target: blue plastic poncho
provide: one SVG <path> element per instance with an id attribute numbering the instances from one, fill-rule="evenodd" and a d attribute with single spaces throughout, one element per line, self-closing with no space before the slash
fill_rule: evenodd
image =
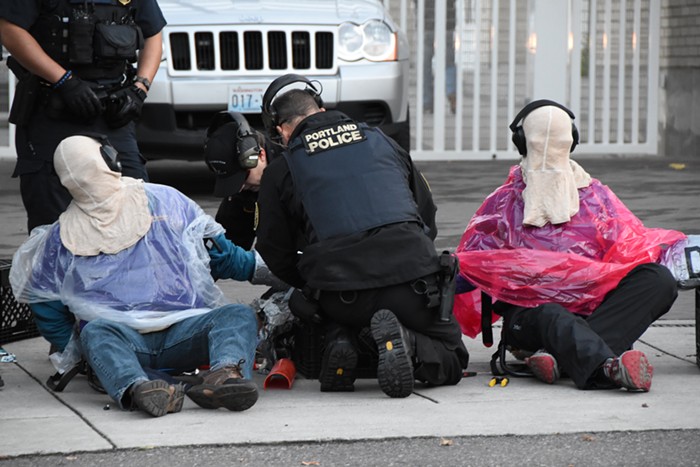
<path id="1" fill-rule="evenodd" d="M 123 323 L 143 333 L 163 329 L 188 317 L 204 313 L 228 303 L 212 278 L 209 266 L 209 256 L 202 240 L 206 237 L 214 237 L 223 233 L 223 228 L 194 202 L 173 188 L 152 184 L 144 184 L 153 218 L 151 228 L 136 244 L 115 254 L 101 254 L 94 256 L 75 256 L 61 244 L 59 223 L 34 229 L 30 237 L 15 253 L 10 274 L 10 281 L 17 300 L 23 303 L 34 303 L 59 300 L 68 306 L 78 318 L 87 321 L 100 317 Z"/>

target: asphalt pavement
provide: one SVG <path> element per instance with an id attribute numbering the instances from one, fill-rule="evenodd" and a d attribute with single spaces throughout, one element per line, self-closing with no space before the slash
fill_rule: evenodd
<path id="1" fill-rule="evenodd" d="M 700 465 L 700 370 L 696 364 L 694 291 L 683 291 L 670 312 L 647 331 L 635 347 L 645 352 L 656 369 L 651 392 L 631 394 L 624 391 L 578 391 L 568 379 L 549 386 L 530 378 L 513 378 L 506 387 L 489 387 L 490 374 L 488 364 L 493 349 L 484 347 L 479 339 L 464 338 L 471 355 L 470 370 L 477 373 L 456 386 L 432 388 L 417 385 L 413 395 L 405 399 L 388 399 L 373 379 L 358 380 L 354 393 L 320 393 L 318 381 L 297 377 L 291 389 L 262 389 L 263 375 L 256 375 L 261 397 L 253 408 L 243 413 L 203 410 L 187 399 L 182 412 L 159 418 L 119 410 L 109 397 L 90 388 L 85 377 L 79 375 L 60 393 L 51 392 L 44 383 L 53 370 L 47 357 L 48 345 L 42 338 L 25 339 L 1 346 L 17 357 L 14 363 L 0 363 L 0 373 L 6 385 L 0 391 L 0 465 L 279 465 Z M 608 156 L 579 160 L 586 170 L 609 186 L 647 226 L 676 229 L 688 233 L 700 233 L 700 159 L 624 158 Z M 505 180 L 511 161 L 418 162 L 431 185 L 438 207 L 438 249 L 454 249 L 466 224 L 484 197 Z M 211 195 L 213 179 L 202 163 L 160 161 L 149 164 L 152 181 L 173 185 L 194 199 L 209 213 L 214 214 L 219 201 Z M 0 259 L 9 258 L 26 236 L 26 220 L 16 180 L 11 178 L 12 161 L 0 160 Z M 266 288 L 226 281 L 220 285 L 231 300 L 249 303 Z"/>

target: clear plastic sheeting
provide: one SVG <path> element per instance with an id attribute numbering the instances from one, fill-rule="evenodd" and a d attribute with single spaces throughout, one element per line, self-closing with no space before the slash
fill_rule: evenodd
<path id="1" fill-rule="evenodd" d="M 546 224 L 542 227 L 530 227 L 522 225 L 523 207 L 522 191 L 525 186 L 518 166 L 513 166 L 506 183 L 488 196 L 469 222 L 456 252 L 460 262 L 460 274 L 475 286 L 477 290 L 455 296 L 454 314 L 466 335 L 476 337 L 481 330 L 480 297 L 481 290 L 496 300 L 526 307 L 533 307 L 545 303 L 558 303 L 575 313 L 587 315 L 593 312 L 606 296 L 632 268 L 644 263 L 660 261 L 662 253 L 677 242 L 685 240 L 686 236 L 681 232 L 655 228 L 647 228 L 617 197 L 609 188 L 594 179 L 588 187 L 579 190 L 580 210 L 569 222 L 557 225 Z"/>
<path id="2" fill-rule="evenodd" d="M 0 347 L 0 363 L 13 363 L 17 361 L 16 359 L 16 355 L 8 352 L 4 350 L 4 349 Z"/>
<path id="3" fill-rule="evenodd" d="M 269 372 L 274 364 L 281 358 L 290 356 L 287 352 L 292 343 L 285 340 L 285 336 L 290 338 L 295 318 L 289 309 L 289 299 L 294 290 L 292 287 L 284 290 L 277 290 L 271 289 L 263 298 L 255 299 L 251 305 L 256 312 L 262 322 L 258 332 L 258 351 L 265 360 L 259 369 L 264 373 Z M 286 353 L 278 356 L 278 346 L 282 346 Z"/>
<path id="4" fill-rule="evenodd" d="M 224 229 L 191 200 L 172 188 L 160 185 L 147 184 L 146 189 L 153 218 L 151 228 L 138 243 L 115 254 L 92 256 L 74 256 L 61 244 L 58 223 L 34 229 L 29 239 L 15 252 L 10 273 L 10 282 L 17 300 L 22 303 L 32 303 L 60 300 L 80 319 L 90 321 L 100 317 L 125 324 L 141 332 L 151 332 L 165 328 L 188 317 L 204 313 L 228 303 L 223 294 L 215 284 L 210 272 L 208 255 L 202 239 L 224 233 Z"/>
<path id="5" fill-rule="evenodd" d="M 662 257 L 661 263 L 670 269 L 675 278 L 679 281 L 687 281 L 700 278 L 700 235 L 688 235 L 687 239 L 675 243 L 670 249 L 666 251 Z"/>
<path id="6" fill-rule="evenodd" d="M 74 332 L 71 336 L 69 341 L 64 350 L 60 352 L 54 352 L 49 355 L 49 359 L 58 373 L 62 375 L 69 371 L 81 362 L 82 356 L 82 348 L 79 336 L 77 332 Z"/>

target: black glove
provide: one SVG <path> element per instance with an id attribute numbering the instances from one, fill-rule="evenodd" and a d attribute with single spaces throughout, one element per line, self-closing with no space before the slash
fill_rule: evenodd
<path id="1" fill-rule="evenodd" d="M 85 120 L 92 120 L 102 113 L 103 109 L 101 101 L 91 87 L 84 81 L 73 75 L 59 86 L 56 90 L 71 113 Z"/>
<path id="2" fill-rule="evenodd" d="M 108 125 L 113 128 L 119 128 L 140 117 L 143 105 L 147 95 L 143 90 L 133 85 L 114 92 L 109 95 L 107 106 L 105 113 L 105 119 Z"/>
<path id="3" fill-rule="evenodd" d="M 291 313 L 303 321 L 312 323 L 319 324 L 323 321 L 319 314 L 320 310 L 320 305 L 315 301 L 307 299 L 304 294 L 300 289 L 295 289 L 291 295 L 288 303 Z"/>

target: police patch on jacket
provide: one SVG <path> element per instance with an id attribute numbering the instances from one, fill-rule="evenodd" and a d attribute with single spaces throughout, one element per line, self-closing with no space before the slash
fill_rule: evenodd
<path id="1" fill-rule="evenodd" d="M 357 123 L 349 122 L 335 124 L 325 128 L 306 131 L 300 136 L 305 147 L 307 154 L 313 155 L 323 151 L 361 142 L 366 139 L 364 132 Z"/>

